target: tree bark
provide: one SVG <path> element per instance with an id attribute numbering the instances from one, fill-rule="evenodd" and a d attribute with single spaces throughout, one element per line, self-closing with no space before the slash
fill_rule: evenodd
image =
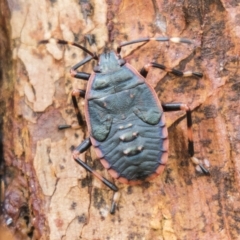
<path id="1" fill-rule="evenodd" d="M 240 6 L 236 0 L 195 1 L 197 0 L 173 1 L 154 0 L 150 1 L 111 0 L 101 1 L 94 0 L 66 1 L 9 1 L 1 2 L 1 59 L 1 96 L 2 116 L 3 149 L 2 182 L 5 186 L 2 221 L 13 232 L 15 239 L 47 239 L 51 240 L 100 239 L 167 239 L 239 239 L 240 225 L 240 198 L 238 190 L 240 186 L 239 170 L 240 126 L 240 72 L 239 68 Z M 131 64 L 137 69 L 152 61 L 183 71 L 203 72 L 203 78 L 179 77 L 152 67 L 145 81 L 154 87 L 162 103 L 180 102 L 188 104 L 193 111 L 193 134 L 195 146 L 195 155 L 210 172 L 210 176 L 206 176 L 191 162 L 187 149 L 187 136 L 186 115 L 184 111 L 165 114 L 169 132 L 169 158 L 164 173 L 148 183 L 137 186 L 128 186 L 113 180 L 101 165 L 92 148 L 80 156 L 106 178 L 113 182 L 119 187 L 121 195 L 116 213 L 112 216 L 109 212 L 112 195 L 111 191 L 99 181 L 94 178 L 72 160 L 72 149 L 81 143 L 89 134 L 85 125 L 78 129 L 57 130 L 58 124 L 71 124 L 77 122 L 71 99 L 71 92 L 73 88 L 85 89 L 88 82 L 72 78 L 69 69 L 87 55 L 80 49 L 52 44 L 38 45 L 38 41 L 52 37 L 77 42 L 92 51 L 102 52 L 106 46 L 116 49 L 120 42 L 146 37 L 158 36 L 182 37 L 194 40 L 192 45 L 154 42 L 135 44 L 123 48 L 121 54 Z M 96 63 L 92 61 L 80 69 L 90 74 Z M 79 107 L 84 114 L 84 101 L 79 98 Z"/>

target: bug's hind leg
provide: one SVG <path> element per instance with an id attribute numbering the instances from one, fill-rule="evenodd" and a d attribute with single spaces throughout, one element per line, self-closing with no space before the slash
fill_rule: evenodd
<path id="1" fill-rule="evenodd" d="M 87 138 L 78 146 L 77 146 L 73 152 L 73 156 L 74 160 L 86 170 L 91 173 L 101 181 L 109 188 L 113 191 L 114 191 L 110 212 L 112 214 L 114 214 L 118 200 L 119 197 L 118 188 L 117 186 L 109 181 L 94 170 L 87 164 L 78 157 L 79 154 L 84 152 L 92 145 L 90 139 L 91 138 Z"/>
<path id="2" fill-rule="evenodd" d="M 146 77 L 150 68 L 153 67 L 161 69 L 165 71 L 173 74 L 177 76 L 187 77 L 190 76 L 201 77 L 203 76 L 202 73 L 197 72 L 187 71 L 183 72 L 173 68 L 169 68 L 164 65 L 153 62 L 147 64 L 140 70 L 140 74 L 144 77 Z"/>
<path id="3" fill-rule="evenodd" d="M 178 111 L 182 110 L 186 111 L 187 122 L 187 126 L 188 144 L 188 151 L 194 164 L 198 165 L 200 167 L 204 174 L 209 175 L 209 171 L 204 167 L 194 155 L 194 146 L 192 128 L 192 120 L 191 111 L 188 105 L 187 104 L 179 103 L 169 103 L 167 104 L 162 104 L 163 110 L 167 112 L 168 111 Z"/>

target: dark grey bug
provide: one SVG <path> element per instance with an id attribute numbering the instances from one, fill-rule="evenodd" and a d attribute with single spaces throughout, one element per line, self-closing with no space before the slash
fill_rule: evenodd
<path id="1" fill-rule="evenodd" d="M 162 171 L 167 159 L 168 142 L 167 135 L 167 131 L 163 115 L 163 111 L 159 101 L 153 89 L 146 83 L 144 78 L 129 64 L 122 64 L 117 55 L 113 52 L 108 52 L 100 55 L 98 73 L 92 74 L 90 78 L 86 93 L 86 111 L 85 111 L 91 141 L 96 150 L 98 156 L 103 165 L 107 168 L 110 174 L 121 182 L 130 184 L 137 183 L 150 178 L 156 174 Z"/>
<path id="2" fill-rule="evenodd" d="M 111 189 L 117 193 L 118 189 L 115 185 L 100 175 L 78 157 L 79 153 L 83 153 L 92 145 L 95 149 L 96 153 L 102 164 L 114 178 L 120 182 L 132 185 L 137 184 L 150 180 L 155 177 L 163 171 L 168 158 L 168 135 L 167 128 L 165 124 L 164 111 L 172 111 L 185 110 L 187 116 L 188 138 L 188 147 L 191 158 L 195 164 L 198 164 L 204 173 L 209 174 L 208 170 L 203 167 L 194 155 L 194 150 L 192 132 L 192 121 L 190 108 L 185 104 L 160 104 L 159 100 L 155 92 L 152 88 L 145 80 L 150 67 L 156 67 L 179 76 L 191 76 L 202 77 L 202 74 L 197 72 L 182 72 L 175 69 L 168 68 L 163 65 L 153 62 L 145 65 L 140 72 L 137 71 L 120 56 L 121 47 L 139 42 L 156 41 L 167 41 L 187 43 L 192 43 L 188 39 L 176 38 L 158 37 L 160 38 L 145 38 L 123 43 L 117 49 L 117 53 L 110 50 L 103 53 L 98 56 L 80 45 L 62 40 L 54 40 L 56 43 L 73 45 L 82 49 L 90 55 L 71 68 L 71 76 L 88 81 L 87 90 L 81 90 L 77 89 L 72 92 L 72 98 L 79 124 L 83 124 L 83 120 L 78 107 L 77 101 L 77 97 L 85 97 L 85 112 L 86 120 L 90 136 L 79 145 L 73 152 L 73 157 L 79 164 L 92 173 Z M 77 71 L 78 68 L 93 59 L 97 60 L 98 64 L 94 69 L 92 74 Z M 114 213 L 117 199 L 114 197 L 110 212 Z M 63 129 L 71 127 L 71 125 L 61 125 L 58 129 Z M 50 40 L 44 40 L 39 43 L 45 44 L 50 42 Z"/>

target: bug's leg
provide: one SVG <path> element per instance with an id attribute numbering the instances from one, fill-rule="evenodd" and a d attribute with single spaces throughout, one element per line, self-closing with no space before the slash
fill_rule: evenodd
<path id="1" fill-rule="evenodd" d="M 77 47 L 81 49 L 90 55 L 72 67 L 70 71 L 71 75 L 72 76 L 79 79 L 85 80 L 89 80 L 90 76 L 90 73 L 80 72 L 76 70 L 93 59 L 98 60 L 98 58 L 96 54 L 90 51 L 84 47 L 74 42 L 69 42 L 64 40 L 51 38 L 52 39 L 42 40 L 38 43 L 40 44 L 44 44 L 53 43 L 65 45 L 71 45 Z M 77 90 L 73 90 L 72 95 L 72 99 L 74 107 L 76 113 L 79 126 L 83 125 L 84 122 L 77 103 L 77 97 L 85 97 L 85 91 L 76 89 Z M 77 126 L 67 125 L 61 125 L 57 128 L 61 130 L 68 128 L 74 128 Z"/>
<path id="2" fill-rule="evenodd" d="M 65 124 L 61 125 L 58 126 L 58 129 L 61 130 L 69 128 L 74 128 L 76 129 L 83 125 L 84 123 L 82 115 L 78 106 L 77 97 L 85 98 L 85 95 L 86 91 L 84 90 L 78 89 L 74 89 L 72 92 L 72 101 L 76 115 L 78 123 L 77 125 L 75 124 L 69 125 Z"/>
<path id="3" fill-rule="evenodd" d="M 61 130 L 69 128 L 78 128 L 84 124 L 84 121 L 82 115 L 78 106 L 77 97 L 85 98 L 85 95 L 86 91 L 84 90 L 78 89 L 74 89 L 72 92 L 72 101 L 75 111 L 78 123 L 78 125 L 74 125 L 74 124 L 70 125 L 64 124 L 65 125 L 60 125 L 59 124 L 58 129 Z"/>
<path id="4" fill-rule="evenodd" d="M 88 56 L 84 59 L 75 65 L 71 68 L 70 72 L 73 77 L 85 80 L 88 80 L 90 76 L 90 74 L 83 72 L 78 72 L 77 69 L 81 66 L 82 66 L 93 59 L 98 60 L 97 54 L 93 53 L 84 47 L 74 42 L 71 42 L 59 39 L 51 38 L 50 39 L 38 41 L 40 42 L 37 44 L 43 44 L 54 43 L 64 45 L 69 45 L 77 47 L 81 49 L 90 55 L 91 56 Z"/>
<path id="5" fill-rule="evenodd" d="M 146 77 L 148 73 L 150 68 L 153 67 L 161 69 L 165 71 L 173 74 L 177 76 L 187 77 L 189 76 L 202 77 L 203 75 L 202 73 L 198 72 L 187 71 L 183 72 L 173 68 L 169 68 L 161 64 L 155 63 L 156 62 L 152 62 L 145 65 L 144 66 L 140 71 L 140 74 L 144 77 Z"/>
<path id="6" fill-rule="evenodd" d="M 79 126 L 69 125 L 59 125 L 58 128 L 60 130 L 68 128 L 78 128 L 84 124 L 83 118 L 79 109 L 77 101 L 77 97 L 85 98 L 85 90 L 78 89 L 74 89 L 72 92 L 72 100 Z M 87 57 L 72 67 L 70 71 L 71 75 L 72 76 L 76 78 L 88 81 L 90 77 L 90 74 L 83 72 L 81 72 L 77 71 L 78 68 L 93 59 L 93 57 L 89 56 Z"/>
<path id="7" fill-rule="evenodd" d="M 113 191 L 114 191 L 114 193 L 111 206 L 110 212 L 112 215 L 115 211 L 118 199 L 119 194 L 115 193 L 118 191 L 118 187 L 114 184 L 109 181 L 94 170 L 87 164 L 78 157 L 79 154 L 84 152 L 92 145 L 90 139 L 91 138 L 87 138 L 78 146 L 77 146 L 73 152 L 73 156 L 74 160 L 86 170 L 91 173 L 100 180 L 108 187 Z"/>
<path id="8" fill-rule="evenodd" d="M 53 43 L 67 45 L 71 45 L 77 47 L 81 49 L 90 55 L 91 56 L 88 56 L 84 59 L 72 67 L 70 71 L 71 75 L 72 76 L 79 79 L 85 80 L 89 80 L 90 76 L 90 74 L 89 73 L 81 72 L 77 71 L 77 69 L 93 59 L 98 60 L 98 58 L 96 54 L 89 51 L 89 50 L 82 46 L 76 43 L 58 39 L 50 38 L 52 39 L 42 40 L 38 43 L 40 44 L 44 44 Z M 74 107 L 76 113 L 79 126 L 83 125 L 84 122 L 77 103 L 77 96 L 81 97 L 85 97 L 85 91 L 83 90 L 73 90 L 72 95 L 72 99 Z M 58 128 L 60 130 L 68 128 L 74 128 L 77 126 L 69 125 L 59 125 Z"/>
<path id="9" fill-rule="evenodd" d="M 78 89 L 74 89 L 72 92 L 72 100 L 75 111 L 77 118 L 79 126 L 82 126 L 84 122 L 79 108 L 78 105 L 77 101 L 77 97 L 85 98 L 85 90 Z M 72 67 L 70 71 L 71 75 L 76 78 L 88 81 L 90 77 L 90 74 L 84 72 L 80 72 L 76 70 L 81 66 L 85 64 L 93 59 L 93 57 L 89 56 L 91 57 L 87 57 Z"/>
<path id="10" fill-rule="evenodd" d="M 191 157 L 191 160 L 200 167 L 204 174 L 209 175 L 209 171 L 205 168 L 203 166 L 195 156 L 194 158 L 194 146 L 192 128 L 192 121 L 191 110 L 187 104 L 179 103 L 170 103 L 166 104 L 162 104 L 163 109 L 165 112 L 174 111 L 178 111 L 182 110 L 186 111 L 187 122 L 187 126 L 188 144 L 188 151 Z"/>
<path id="11" fill-rule="evenodd" d="M 117 48 L 117 53 L 119 54 L 121 52 L 121 48 L 125 46 L 133 44 L 142 42 L 157 41 L 164 42 L 168 41 L 176 43 L 185 43 L 189 44 L 194 43 L 191 40 L 183 38 L 175 37 L 155 37 L 151 38 L 149 37 L 145 37 L 147 38 L 142 38 L 134 40 L 121 43 Z"/>
<path id="12" fill-rule="evenodd" d="M 91 56 L 89 56 L 87 57 L 78 63 L 73 66 L 70 71 L 72 77 L 88 81 L 90 77 L 90 74 L 89 73 L 81 72 L 77 71 L 77 69 L 93 59 L 93 57 Z"/>

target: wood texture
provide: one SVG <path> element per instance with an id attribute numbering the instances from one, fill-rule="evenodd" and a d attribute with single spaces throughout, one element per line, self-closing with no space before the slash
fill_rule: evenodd
<path id="1" fill-rule="evenodd" d="M 17 1 L 9 0 L 0 4 L 10 12 L 7 32 L 11 42 L 12 58 L 7 66 L 2 64 L 2 72 L 12 72 L 1 79 L 13 83 L 14 91 L 10 89 L 8 97 L 3 99 L 12 102 L 11 107 L 7 104 L 4 121 L 4 156 L 6 164 L 5 175 L 6 189 L 3 222 L 13 220 L 9 227 L 17 239 L 36 239 L 63 240 L 144 239 L 168 240 L 183 239 L 239 239 L 240 227 L 240 176 L 239 152 L 240 146 L 240 72 L 239 68 L 240 6 L 237 0 L 217 0 L 211 1 L 181 0 L 155 0 L 151 1 L 109 0 L 104 1 L 92 0 Z M 112 194 L 102 183 L 90 176 L 72 160 L 71 150 L 89 135 L 85 127 L 76 130 L 70 129 L 59 131 L 56 125 L 77 123 L 71 100 L 71 92 L 73 88 L 86 88 L 86 82 L 71 78 L 69 68 L 86 56 L 80 49 L 51 44 L 38 46 L 38 41 L 52 37 L 78 42 L 90 49 L 101 52 L 107 44 L 115 49 L 119 42 L 148 36 L 177 36 L 193 39 L 194 45 L 152 42 L 145 44 L 137 44 L 124 47 L 121 55 L 138 70 L 145 64 L 154 61 L 184 71 L 190 70 L 202 72 L 204 76 L 202 79 L 177 77 L 157 69 L 151 69 L 146 80 L 153 86 L 162 102 L 186 102 L 193 110 L 193 129 L 196 156 L 209 168 L 211 176 L 203 176 L 190 161 L 187 151 L 187 143 L 186 120 L 184 112 L 166 113 L 170 139 L 169 161 L 164 173 L 149 183 L 138 186 L 129 186 L 115 182 L 120 189 L 121 196 L 116 214 L 110 216 L 109 211 Z M 84 159 L 105 177 L 113 181 L 96 158 L 93 149 L 80 156 Z M 94 63 L 88 63 L 81 70 L 91 73 Z M 5 61 L 6 55 L 2 50 L 1 61 Z M 79 105 L 83 113 L 83 100 L 79 100 Z M 93 41 L 91 47 L 87 38 Z M 1 17 L 1 31 L 3 26 Z"/>

